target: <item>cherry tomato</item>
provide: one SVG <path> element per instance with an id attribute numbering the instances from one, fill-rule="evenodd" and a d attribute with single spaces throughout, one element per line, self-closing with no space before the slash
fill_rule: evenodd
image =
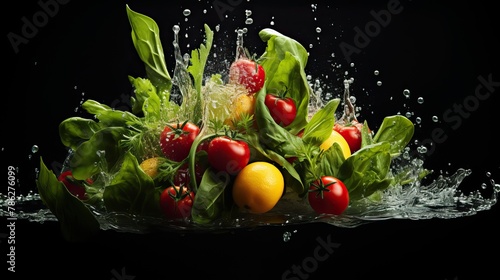
<path id="1" fill-rule="evenodd" d="M 190 122 L 186 122 L 181 124 L 166 125 L 164 129 L 160 135 L 160 143 L 161 149 L 166 158 L 175 161 L 179 162 L 185 159 L 188 155 L 191 147 L 196 137 L 200 133 L 200 128 L 196 125 Z"/>
<path id="2" fill-rule="evenodd" d="M 75 196 L 80 199 L 84 199 L 86 195 L 85 183 L 86 184 L 91 184 L 94 182 L 90 178 L 84 181 L 81 181 L 74 178 L 71 170 L 68 170 L 63 172 L 58 176 L 58 180 L 62 182 L 65 185 L 69 192 Z"/>
<path id="3" fill-rule="evenodd" d="M 361 128 L 362 124 L 357 122 L 354 122 L 350 124 L 344 124 L 336 123 L 333 128 L 335 130 L 341 134 L 347 142 L 350 148 L 352 154 L 361 148 L 362 137 L 361 134 Z"/>
<path id="4" fill-rule="evenodd" d="M 309 188 L 308 199 L 310 206 L 319 214 L 330 214 L 339 215 L 343 213 L 349 204 L 349 194 L 347 189 L 343 182 L 332 176 L 323 176 L 311 184 Z"/>
<path id="5" fill-rule="evenodd" d="M 246 58 L 239 58 L 231 64 L 229 71 L 229 82 L 235 84 L 240 84 L 244 86 L 247 90 L 249 94 L 253 94 L 260 90 L 263 87 L 265 79 L 265 72 L 262 66 L 254 61 L 250 59 Z"/>
<path id="6" fill-rule="evenodd" d="M 164 215 L 169 219 L 181 219 L 190 217 L 195 195 L 193 192 L 189 191 L 187 187 L 183 186 L 169 186 L 163 190 L 160 196 L 160 206 L 162 210 Z"/>
<path id="7" fill-rule="evenodd" d="M 227 136 L 218 136 L 211 140 L 208 147 L 208 162 L 213 168 L 219 171 L 224 171 L 231 175 L 235 175 L 245 167 L 249 163 L 250 155 L 250 150 L 248 144 L 244 141 L 231 138 Z"/>
<path id="8" fill-rule="evenodd" d="M 290 97 L 286 97 L 283 95 L 277 95 L 268 93 L 265 97 L 265 104 L 269 110 L 271 115 L 275 122 L 284 127 L 288 126 L 293 122 L 295 118 L 297 113 L 297 109 L 294 100 Z"/>

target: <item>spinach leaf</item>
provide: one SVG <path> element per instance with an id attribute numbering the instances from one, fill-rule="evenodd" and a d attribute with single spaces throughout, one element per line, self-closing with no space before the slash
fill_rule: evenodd
<path id="1" fill-rule="evenodd" d="M 101 129 L 101 127 L 98 123 L 93 120 L 79 117 L 71 117 L 62 121 L 59 126 L 59 133 L 62 144 L 71 149 L 74 150 L 83 142 L 89 139 L 93 136 L 95 132 Z"/>
<path id="2" fill-rule="evenodd" d="M 215 172 L 212 168 L 208 168 L 205 172 L 199 187 L 196 193 L 191 212 L 192 221 L 198 224 L 208 224 L 220 217 L 225 207 L 225 198 L 224 193 L 228 186 L 229 186 L 230 178 L 228 174 L 224 172 Z"/>
<path id="3" fill-rule="evenodd" d="M 412 138 L 414 133 L 414 126 L 412 122 L 407 118 L 401 115 L 396 115 L 392 116 L 385 117 L 380 127 L 374 137 L 373 140 L 374 143 L 378 143 L 386 141 L 390 143 L 390 152 L 392 157 L 399 155 Z"/>
<path id="4" fill-rule="evenodd" d="M 98 131 L 88 140 L 77 147 L 74 152 L 69 161 L 69 167 L 73 172 L 73 176 L 77 179 L 84 180 L 93 176 L 101 171 L 101 169 L 106 172 L 112 173 L 115 166 L 119 161 L 123 154 L 123 150 L 117 143 L 127 135 L 127 128 L 121 127 L 107 127 Z"/>
<path id="5" fill-rule="evenodd" d="M 62 233 L 64 238 L 69 241 L 83 241 L 98 233 L 101 226 L 91 212 L 81 200 L 71 194 L 67 189 L 62 182 L 59 181 L 53 171 L 49 170 L 40 156 L 40 170 L 36 182 L 38 192 L 42 201 L 56 217 L 60 224 Z"/>
<path id="6" fill-rule="evenodd" d="M 391 144 L 388 142 L 382 142 L 363 147 L 345 160 L 338 170 L 337 177 L 344 182 L 349 191 L 350 200 L 354 201 L 369 196 L 377 191 L 385 189 L 390 186 L 392 179 L 390 175 L 391 154 L 390 156 Z"/>
<path id="7" fill-rule="evenodd" d="M 155 185 L 153 179 L 142 170 L 137 160 L 132 154 L 127 152 L 125 153 L 123 161 L 119 170 L 115 175 L 109 185 L 105 187 L 103 195 L 104 203 L 108 211 L 123 212 L 147 216 L 159 216 L 161 213 L 159 200 L 160 192 L 155 189 Z"/>
<path id="8" fill-rule="evenodd" d="M 126 111 L 116 110 L 112 108 L 107 105 L 100 103 L 94 100 L 89 99 L 82 104 L 82 108 L 86 110 L 89 113 L 94 115 L 99 120 L 102 125 L 107 127 L 116 126 L 125 126 L 123 127 L 134 125 L 141 124 L 141 121 L 138 117 L 131 113 Z"/>

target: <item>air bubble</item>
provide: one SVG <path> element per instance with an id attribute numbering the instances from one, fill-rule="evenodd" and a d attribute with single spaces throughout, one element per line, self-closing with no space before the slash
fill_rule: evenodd
<path id="1" fill-rule="evenodd" d="M 187 17 L 188 16 L 192 13 L 191 12 L 189 9 L 185 9 L 183 12 L 183 15 Z"/>
<path id="2" fill-rule="evenodd" d="M 322 29 L 320 27 L 316 27 L 316 31 L 317 33 L 321 33 Z"/>
<path id="3" fill-rule="evenodd" d="M 417 100 L 417 101 L 419 104 L 423 104 L 424 102 L 424 98 L 423 97 L 419 97 Z"/>
<path id="4" fill-rule="evenodd" d="M 416 118 L 416 123 L 419 124 L 421 123 L 421 118 L 419 117 Z"/>
<path id="5" fill-rule="evenodd" d="M 408 89 L 404 89 L 403 91 L 403 95 L 407 98 L 411 97 L 410 96 L 410 91 Z"/>
<path id="6" fill-rule="evenodd" d="M 36 145 L 33 145 L 31 149 L 32 153 L 37 153 L 39 149 L 40 148 Z"/>
<path id="7" fill-rule="evenodd" d="M 376 82 L 377 86 L 381 86 L 382 85 L 382 81 L 377 81 L 377 84 Z"/>
<path id="8" fill-rule="evenodd" d="M 284 242 L 288 242 L 291 238 L 291 233 L 287 231 L 283 233 L 283 240 Z"/>
<path id="9" fill-rule="evenodd" d="M 374 73 L 374 75 L 379 75 L 379 71 L 377 70 L 375 70 Z"/>
<path id="10" fill-rule="evenodd" d="M 434 122 L 438 122 L 439 120 L 440 119 L 436 116 L 432 116 L 432 121 Z"/>
<path id="11" fill-rule="evenodd" d="M 245 20 L 245 24 L 249 25 L 253 23 L 253 19 L 252 18 L 248 18 Z"/>
<path id="12" fill-rule="evenodd" d="M 245 14 L 247 18 L 248 17 L 252 15 L 252 11 L 250 10 L 245 10 Z"/>

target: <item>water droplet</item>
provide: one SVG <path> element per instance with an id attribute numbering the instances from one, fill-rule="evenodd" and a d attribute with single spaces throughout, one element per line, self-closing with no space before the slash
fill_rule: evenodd
<path id="1" fill-rule="evenodd" d="M 432 121 L 434 122 L 438 122 L 438 120 L 439 120 L 437 116 L 432 116 Z"/>
<path id="2" fill-rule="evenodd" d="M 38 152 L 39 148 L 37 145 L 33 145 L 31 149 L 32 153 L 34 153 Z"/>
<path id="3" fill-rule="evenodd" d="M 189 16 L 191 13 L 192 12 L 188 9 L 185 9 L 183 12 L 184 17 L 185 16 Z"/>
<path id="4" fill-rule="evenodd" d="M 283 240 L 284 242 L 288 242 L 289 241 L 291 237 L 291 233 L 287 231 L 285 232 L 284 232 L 283 236 Z"/>
<path id="5" fill-rule="evenodd" d="M 381 86 L 382 85 L 382 81 L 377 81 L 377 86 Z"/>
<path id="6" fill-rule="evenodd" d="M 375 70 L 374 73 L 374 75 L 379 75 L 379 71 L 377 70 Z"/>
<path id="7" fill-rule="evenodd" d="M 421 146 L 417 148 L 417 151 L 422 154 L 426 153 L 427 152 L 427 148 L 425 146 Z"/>
<path id="8" fill-rule="evenodd" d="M 417 100 L 417 101 L 419 104 L 423 104 L 424 102 L 424 98 L 423 97 L 419 97 Z"/>
<path id="9" fill-rule="evenodd" d="M 410 96 L 410 91 L 408 89 L 404 89 L 403 91 L 403 95 L 407 98 L 411 97 Z"/>
<path id="10" fill-rule="evenodd" d="M 317 33 L 321 33 L 322 29 L 320 27 L 316 27 L 316 31 Z"/>

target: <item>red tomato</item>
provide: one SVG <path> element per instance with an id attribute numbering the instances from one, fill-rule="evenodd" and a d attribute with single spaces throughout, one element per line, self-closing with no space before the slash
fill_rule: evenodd
<path id="1" fill-rule="evenodd" d="M 308 200 L 311 207 L 319 214 L 330 214 L 339 215 L 343 213 L 349 204 L 349 194 L 347 189 L 343 182 L 332 176 L 323 176 L 311 184 L 308 193 Z"/>
<path id="2" fill-rule="evenodd" d="M 269 110 L 271 115 L 275 122 L 284 127 L 288 126 L 293 122 L 295 118 L 297 113 L 297 109 L 294 100 L 290 97 L 286 97 L 282 95 L 267 94 L 265 98 L 265 104 Z"/>
<path id="3" fill-rule="evenodd" d="M 253 94 L 260 90 L 263 87 L 265 79 L 265 72 L 262 66 L 254 61 L 247 58 L 239 58 L 231 64 L 229 71 L 229 82 L 235 84 L 240 84 L 244 86 L 248 90 L 249 94 Z"/>
<path id="4" fill-rule="evenodd" d="M 185 159 L 189 154 L 190 149 L 195 139 L 200 132 L 200 128 L 196 125 L 190 122 L 186 122 L 182 124 L 167 125 L 164 129 L 160 135 L 160 143 L 161 149 L 166 158 L 175 161 L 179 162 Z"/>
<path id="5" fill-rule="evenodd" d="M 357 122 L 353 122 L 353 123 L 346 125 L 338 123 L 335 124 L 333 128 L 335 130 L 341 134 L 347 142 L 350 148 L 352 154 L 361 148 L 362 137 L 361 134 L 361 128 L 363 124 Z"/>
<path id="6" fill-rule="evenodd" d="M 65 185 L 69 192 L 75 196 L 80 199 L 84 199 L 86 195 L 85 183 L 88 184 L 92 184 L 93 182 L 90 178 L 85 181 L 80 181 L 74 178 L 71 170 L 68 170 L 63 172 L 59 175 L 58 180 L 62 182 Z"/>
<path id="7" fill-rule="evenodd" d="M 190 217 L 195 195 L 193 192 L 189 191 L 187 187 L 173 186 L 169 186 L 163 190 L 160 196 L 160 206 L 165 216 L 169 219 L 181 219 Z"/>
<path id="8" fill-rule="evenodd" d="M 227 136 L 218 136 L 211 140 L 208 147 L 208 162 L 213 168 L 219 171 L 225 171 L 231 175 L 235 175 L 245 167 L 249 163 L 250 155 L 250 150 L 248 145 L 245 141 L 233 139 Z"/>

